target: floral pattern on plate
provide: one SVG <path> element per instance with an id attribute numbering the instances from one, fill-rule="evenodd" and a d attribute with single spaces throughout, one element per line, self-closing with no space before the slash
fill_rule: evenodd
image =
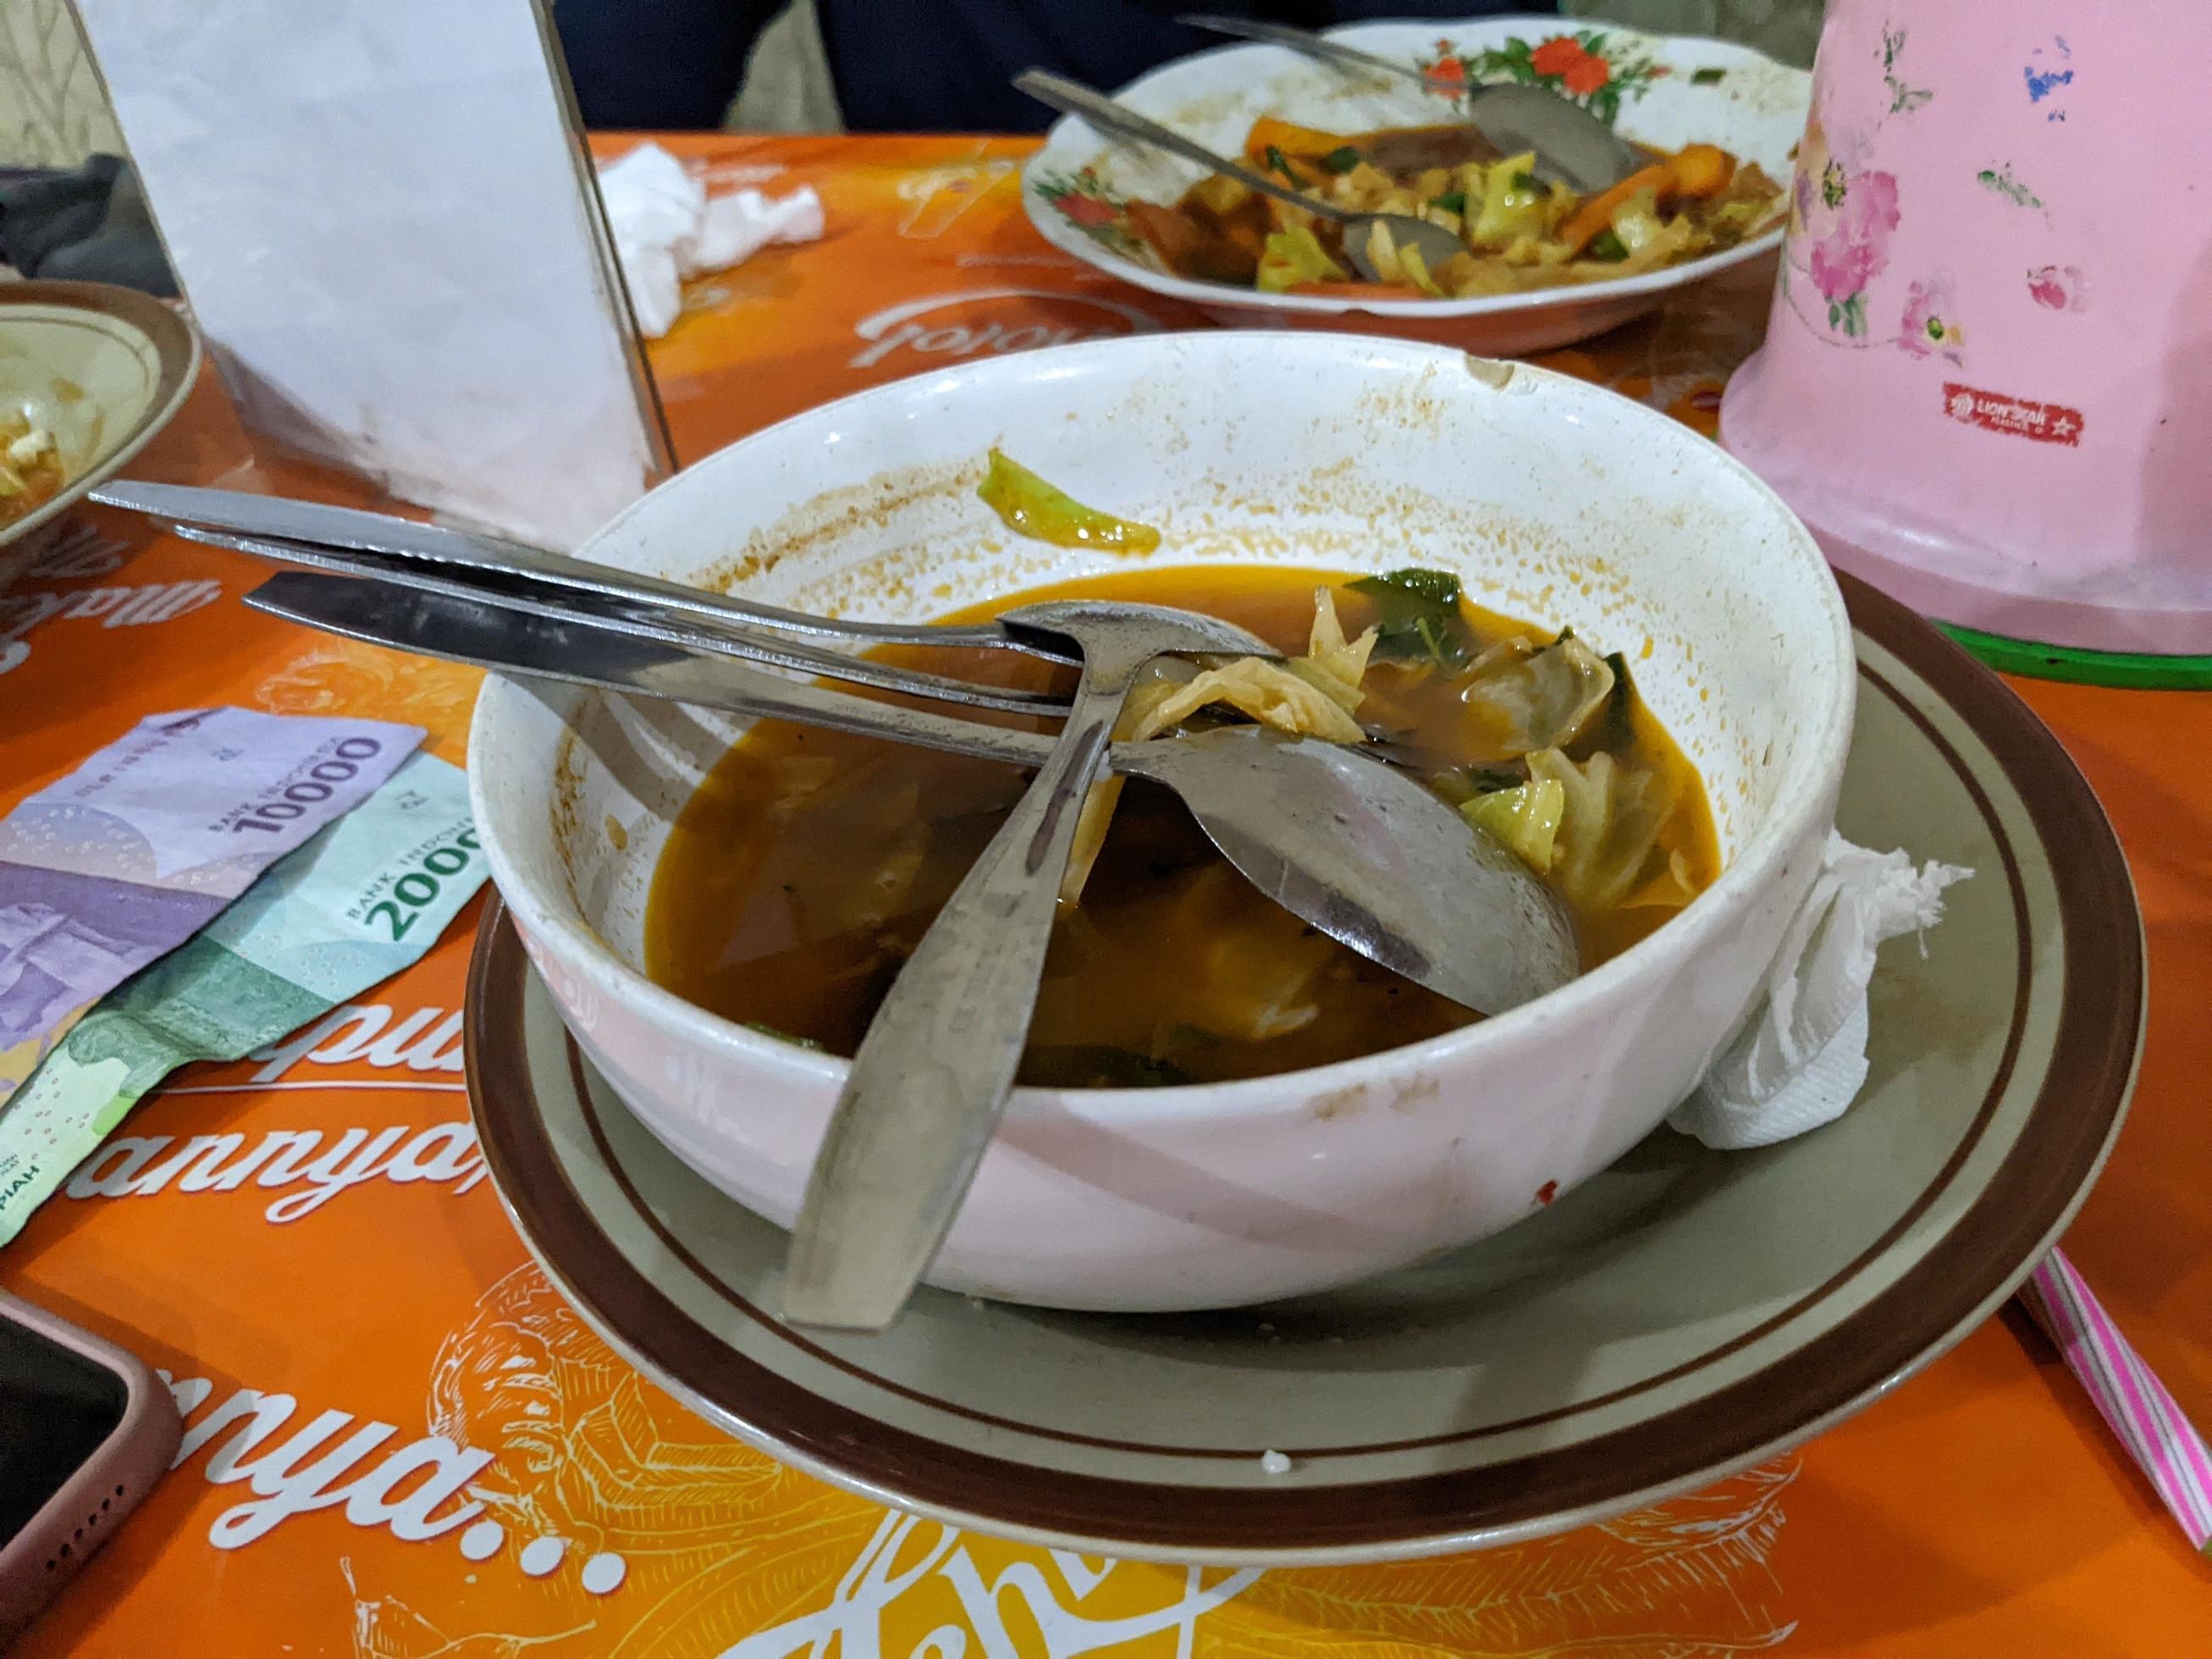
<path id="1" fill-rule="evenodd" d="M 1130 258 L 1142 257 L 1141 247 L 1123 222 L 1124 199 L 1087 167 L 1073 173 L 1047 173 L 1039 176 L 1036 191 L 1072 225 L 1097 242 Z"/>
<path id="2" fill-rule="evenodd" d="M 1673 71 L 1650 56 L 1616 42 L 1606 31 L 1583 30 L 1551 37 L 1534 44 L 1519 36 L 1510 36 L 1498 46 L 1464 51 L 1449 39 L 1438 39 L 1432 54 L 1415 60 L 1437 94 L 1459 101 L 1462 83 L 1517 82 L 1545 88 L 1587 108 L 1610 125 L 1618 119 L 1622 100 L 1641 98 L 1655 80 Z M 1719 77 L 1720 71 L 1702 72 L 1696 77 L 1702 85 Z"/>

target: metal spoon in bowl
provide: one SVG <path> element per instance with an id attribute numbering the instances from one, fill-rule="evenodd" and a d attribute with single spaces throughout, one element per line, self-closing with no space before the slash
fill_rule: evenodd
<path id="1" fill-rule="evenodd" d="M 1002 625 L 1069 637 L 1083 649 L 1083 671 L 1065 726 L 1037 775 L 902 965 L 860 1042 L 816 1159 L 794 1228 L 782 1297 L 782 1316 L 793 1322 L 851 1329 L 882 1329 L 894 1320 L 944 1241 L 995 1129 L 1024 1049 L 1065 872 L 1086 792 L 1104 770 L 1115 726 L 1141 668 L 1164 653 L 1269 652 L 1258 637 L 1224 622 L 1160 607 L 1087 599 L 1043 603 L 1000 613 Z"/>
<path id="2" fill-rule="evenodd" d="M 1301 209 L 1342 227 L 1344 253 L 1362 276 L 1371 283 L 1387 280 L 1374 264 L 1369 250 L 1372 229 L 1382 226 L 1396 248 L 1413 247 L 1431 273 L 1464 249 L 1456 233 L 1409 215 L 1356 212 L 1338 206 L 1223 156 L 1080 84 L 1041 70 L 1030 69 L 1016 76 L 1012 84 L 1042 102 L 1082 118 L 1097 130 L 1130 141 L 1166 149 L 1236 179 L 1255 191 Z"/>
<path id="3" fill-rule="evenodd" d="M 1503 155 L 1534 152 L 1536 177 L 1547 183 L 1559 179 L 1581 194 L 1595 194 L 1626 179 L 1645 163 L 1634 149 L 1589 110 L 1541 87 L 1516 82 L 1477 83 L 1461 79 L 1456 88 L 1467 98 L 1468 123 Z M 1185 25 L 1230 36 L 1284 46 L 1342 66 L 1382 71 L 1413 80 L 1427 88 L 1450 88 L 1413 65 L 1297 27 L 1236 17 L 1195 15 L 1178 18 Z"/>

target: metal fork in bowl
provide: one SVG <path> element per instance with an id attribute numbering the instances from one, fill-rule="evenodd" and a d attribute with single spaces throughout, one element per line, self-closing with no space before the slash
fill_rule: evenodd
<path id="1" fill-rule="evenodd" d="M 794 672 L 833 678 L 928 700 L 1055 718 L 1066 714 L 1068 699 L 1054 692 L 994 685 L 927 672 L 785 639 L 711 615 L 686 615 L 647 599 L 563 587 L 533 578 L 448 564 L 396 562 L 390 556 L 179 525 L 173 532 L 183 538 L 324 571 L 380 579 L 456 599 L 495 602 L 509 609 L 551 619 L 585 617 L 609 630 Z"/>
<path id="2" fill-rule="evenodd" d="M 88 499 L 157 519 L 173 526 L 191 526 L 469 568 L 478 571 L 542 579 L 550 584 L 725 621 L 876 645 L 899 644 L 1012 650 L 1066 663 L 1078 659 L 1066 642 L 1015 634 L 993 623 L 961 625 L 906 623 L 825 617 L 604 565 L 492 535 L 325 503 L 244 492 L 117 479 L 90 491 Z"/>

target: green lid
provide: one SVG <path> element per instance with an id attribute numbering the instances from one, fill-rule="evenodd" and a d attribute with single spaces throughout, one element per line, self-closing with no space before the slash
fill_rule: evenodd
<path id="1" fill-rule="evenodd" d="M 1942 630 L 1987 665 L 2000 672 L 2043 678 L 2136 689 L 2185 690 L 2212 689 L 2212 655 L 2177 655 L 2091 650 L 2021 641 L 1953 624 L 1937 623 Z"/>

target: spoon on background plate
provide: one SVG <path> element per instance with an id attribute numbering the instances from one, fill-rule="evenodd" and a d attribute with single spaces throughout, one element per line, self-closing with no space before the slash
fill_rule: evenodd
<path id="1" fill-rule="evenodd" d="M 1378 70 L 1414 81 L 1428 90 L 1455 90 L 1467 100 L 1467 120 L 1500 155 L 1534 151 L 1536 176 L 1544 182 L 1562 181 L 1582 195 L 1596 194 L 1625 179 L 1646 163 L 1636 150 L 1589 110 L 1542 87 L 1512 82 L 1486 83 L 1437 79 L 1416 66 L 1306 30 L 1249 19 L 1193 14 L 1176 20 L 1185 25 L 1237 38 L 1280 45 L 1343 67 Z"/>
<path id="2" fill-rule="evenodd" d="M 1216 153 L 1080 84 L 1041 70 L 1030 69 L 1014 77 L 1014 86 L 1051 106 L 1078 116 L 1105 134 L 1175 153 L 1237 180 L 1253 190 L 1342 227 L 1344 254 L 1364 279 L 1375 283 L 1397 280 L 1377 269 L 1370 251 L 1373 232 L 1380 227 L 1396 249 L 1415 248 L 1425 268 L 1434 272 L 1464 249 L 1458 234 L 1444 227 L 1405 214 L 1359 212 L 1344 209 Z"/>

